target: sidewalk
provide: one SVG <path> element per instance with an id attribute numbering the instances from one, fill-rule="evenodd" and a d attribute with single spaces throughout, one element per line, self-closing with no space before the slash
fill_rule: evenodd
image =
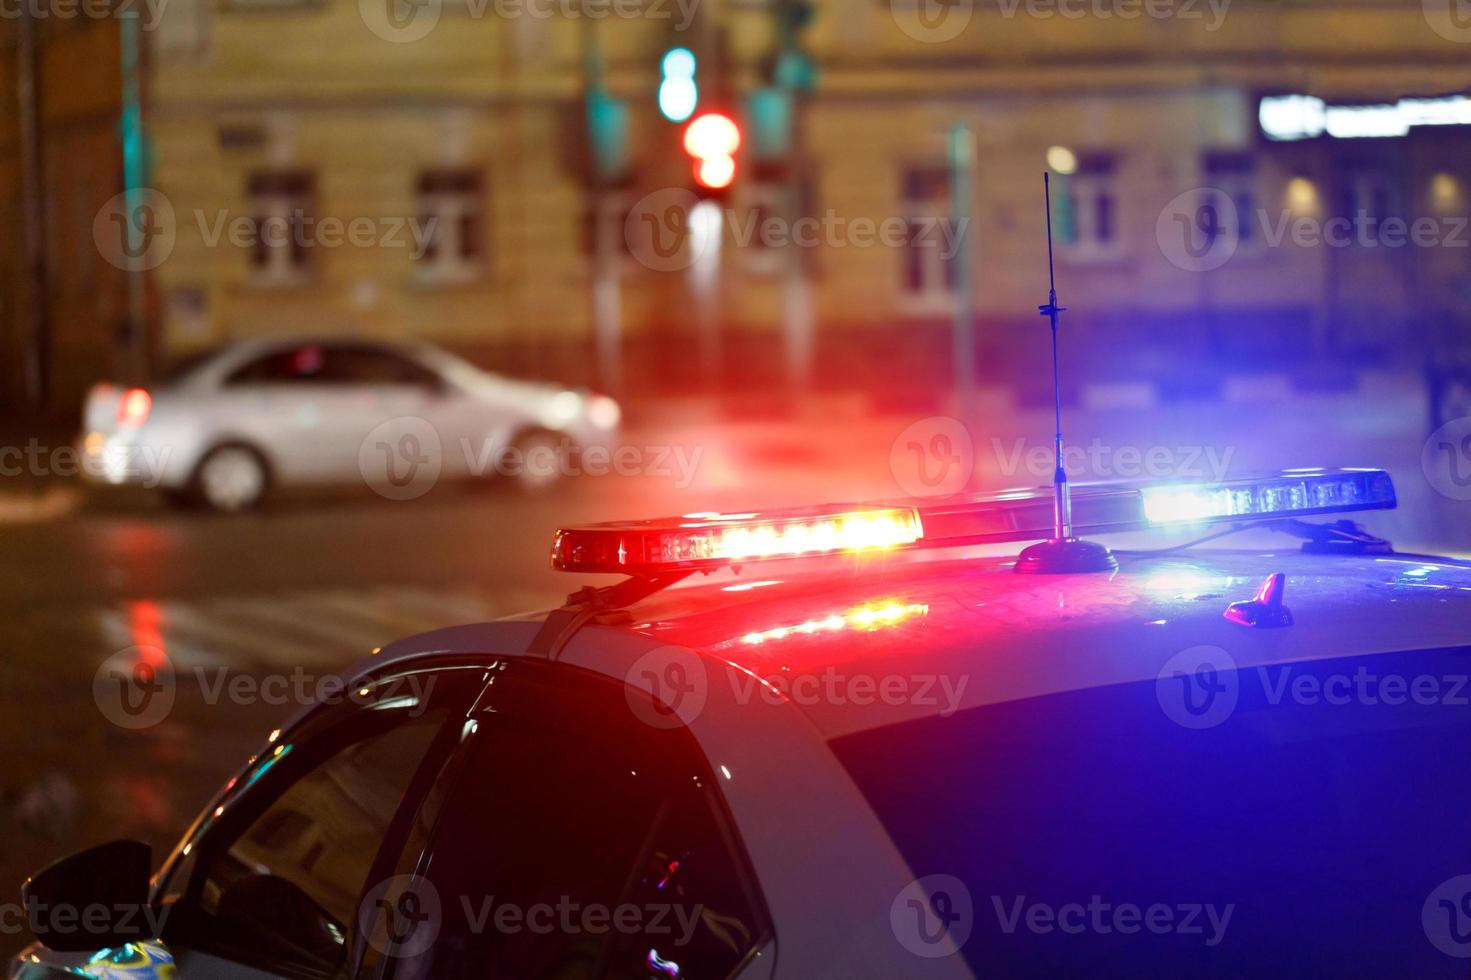
<path id="1" fill-rule="evenodd" d="M 80 465 L 75 446 L 75 433 L 70 425 L 50 419 L 36 419 L 0 418 L 0 525 L 42 523 L 73 513 L 81 504 L 85 492 L 76 474 Z"/>

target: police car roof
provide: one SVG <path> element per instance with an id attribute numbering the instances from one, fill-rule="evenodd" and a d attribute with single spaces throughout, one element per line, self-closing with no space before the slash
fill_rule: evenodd
<path id="1" fill-rule="evenodd" d="M 633 606 L 628 627 L 587 627 L 581 640 L 593 644 L 606 628 L 647 638 L 650 646 L 687 647 L 787 693 L 828 738 L 936 713 L 1112 684 L 1155 680 L 1173 656 L 1199 645 L 1219 646 L 1240 667 L 1462 645 L 1471 619 L 1471 566 L 1453 560 L 1407 555 L 1370 556 L 1310 555 L 1286 543 L 1275 551 L 1192 551 L 1153 556 L 1122 553 L 1117 574 L 1020 576 L 1010 573 L 1014 559 L 934 557 L 917 561 L 803 561 L 765 566 L 660 593 Z M 1223 618 L 1228 603 L 1252 598 L 1264 579 L 1279 571 L 1287 576 L 1286 600 L 1296 624 L 1272 629 L 1245 627 Z M 392 645 L 376 663 L 430 653 L 486 652 L 487 626 L 440 631 Z M 522 633 L 538 617 L 521 617 Z"/>

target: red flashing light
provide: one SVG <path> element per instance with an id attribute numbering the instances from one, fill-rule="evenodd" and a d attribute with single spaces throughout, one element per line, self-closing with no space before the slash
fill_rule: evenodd
<path id="1" fill-rule="evenodd" d="M 118 422 L 123 425 L 138 426 L 143 424 L 151 414 L 152 398 L 148 391 L 141 388 L 130 388 L 125 391 L 118 402 Z"/>
<path id="2" fill-rule="evenodd" d="M 677 519 L 595 525 L 558 531 L 552 553 L 552 567 L 563 571 L 643 573 L 680 568 L 690 569 L 742 563 L 756 560 L 824 554 L 879 551 L 913 543 L 923 537 L 919 514 L 911 507 L 878 507 L 829 512 L 724 515 L 703 514 Z"/>
<path id="3" fill-rule="evenodd" d="M 708 112 L 698 116 L 686 126 L 683 141 L 684 148 L 694 161 L 694 174 L 696 182 L 702 187 L 719 190 L 729 187 L 735 175 L 735 155 L 741 144 L 741 134 L 738 126 L 729 116 L 718 112 Z"/>

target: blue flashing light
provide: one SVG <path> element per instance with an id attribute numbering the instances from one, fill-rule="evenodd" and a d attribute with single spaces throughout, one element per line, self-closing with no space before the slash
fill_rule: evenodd
<path id="1" fill-rule="evenodd" d="M 1396 501 L 1392 482 L 1383 471 L 1326 471 L 1299 470 L 1286 472 L 1279 477 L 1218 484 L 1198 484 L 1147 486 L 1141 488 L 1144 516 L 1152 524 L 1195 523 L 1257 517 L 1263 518 L 1393 507 Z"/>

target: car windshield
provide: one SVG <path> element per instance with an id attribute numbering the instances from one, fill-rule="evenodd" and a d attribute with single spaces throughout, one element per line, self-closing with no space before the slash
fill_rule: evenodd
<path id="1" fill-rule="evenodd" d="M 957 937 L 955 923 L 972 916 L 961 952 L 978 976 L 1243 976 L 1265 963 L 1278 975 L 1429 976 L 1445 970 L 1438 942 L 1459 943 L 1471 869 L 1471 784 L 1458 769 L 1471 747 L 1471 647 L 1365 656 L 1230 671 L 1225 663 L 1162 672 L 1159 679 L 980 707 L 839 738 L 832 745 L 924 886 L 931 909 L 895 910 L 897 930 L 909 913 L 940 916 Z"/>

